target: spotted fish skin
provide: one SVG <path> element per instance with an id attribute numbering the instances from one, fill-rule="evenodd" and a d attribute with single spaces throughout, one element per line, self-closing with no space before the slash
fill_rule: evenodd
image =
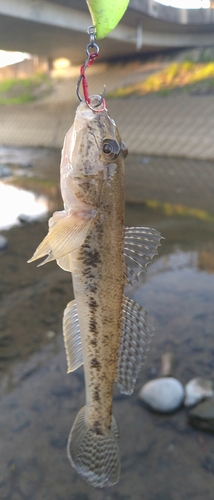
<path id="1" fill-rule="evenodd" d="M 123 160 L 117 158 L 117 165 L 106 168 L 106 177 L 103 181 L 100 204 L 97 210 L 97 214 L 92 228 L 83 245 L 73 253 L 73 282 L 80 327 L 80 332 L 85 332 L 81 336 L 86 388 L 86 422 L 98 432 L 106 433 L 111 425 L 113 384 L 115 380 L 117 368 L 119 342 L 121 331 L 121 327 L 124 281 L 123 228 L 124 223 L 123 166 Z"/>
<path id="2" fill-rule="evenodd" d="M 99 114 L 82 102 L 77 109 L 73 125 L 65 137 L 60 168 L 60 179 L 64 210 L 53 214 L 49 221 L 49 231 L 29 262 L 47 256 L 40 265 L 55 259 L 61 268 L 72 273 L 75 301 L 70 302 L 65 309 L 63 319 L 63 331 L 68 367 L 68 371 L 73 371 L 83 364 L 86 390 L 86 403 L 77 415 L 69 436 L 67 451 L 71 463 L 84 480 L 94 487 L 111 486 L 119 480 L 120 468 L 119 434 L 117 425 L 112 413 L 113 385 L 116 380 L 121 393 L 131 394 L 147 350 L 152 329 L 144 309 L 133 301 L 124 297 L 124 287 L 127 281 L 131 283 L 138 279 L 139 271 L 129 267 L 133 264 L 140 266 L 140 273 L 150 263 L 160 243 L 161 235 L 156 230 L 148 228 L 124 228 L 124 159 L 127 154 L 126 146 L 122 141 L 115 123 L 109 116 L 106 108 Z M 91 103 L 94 110 L 97 103 L 97 96 L 91 96 Z"/>

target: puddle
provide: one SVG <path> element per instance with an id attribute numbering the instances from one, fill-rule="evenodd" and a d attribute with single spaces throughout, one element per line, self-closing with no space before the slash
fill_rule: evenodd
<path id="1" fill-rule="evenodd" d="M 200 269 L 200 252 L 186 252 L 178 250 L 174 253 L 159 258 L 150 268 L 147 273 L 129 294 L 134 300 L 142 305 L 151 315 L 157 331 L 154 341 L 156 348 L 160 347 L 162 352 L 169 350 L 174 352 L 177 358 L 176 374 L 184 384 L 192 377 L 199 376 L 211 376 L 214 364 L 212 344 L 214 339 L 214 333 L 213 329 L 214 319 L 214 269 L 208 265 L 206 270 Z M 186 354 L 186 347 L 191 355 L 191 361 Z"/>
<path id="2" fill-rule="evenodd" d="M 18 188 L 12 185 L 6 184 L 0 181 L 0 229 L 8 229 L 13 226 L 21 224 L 20 219 L 25 220 L 32 220 L 37 219 L 46 214 L 48 210 L 48 204 L 47 197 L 39 196 L 32 192 L 27 191 L 23 189 Z"/>
<path id="3" fill-rule="evenodd" d="M 44 148 L 23 148 L 0 146 L 0 230 L 8 229 L 15 225 L 19 225 L 23 222 L 27 222 L 38 219 L 46 215 L 48 211 L 52 209 L 57 202 L 59 197 L 59 183 L 55 180 L 58 176 L 59 164 L 58 158 L 55 163 L 52 169 L 52 151 Z M 56 152 L 53 156 L 56 157 Z"/>
<path id="4" fill-rule="evenodd" d="M 49 150 L 44 148 L 32 148 L 1 146 L 0 144 L 0 164 L 15 165 L 19 165 L 23 167 L 29 166 L 37 160 L 46 156 L 49 154 Z"/>
<path id="5" fill-rule="evenodd" d="M 214 184 L 214 168 L 210 162 L 175 163 L 167 190 L 165 181 L 173 164 L 166 161 L 165 170 L 163 159 L 147 159 L 143 161 L 135 156 L 128 165 L 126 192 L 126 224 L 150 226 L 160 231 L 165 238 L 154 261 L 133 288 L 127 287 L 126 292 L 146 309 L 155 327 L 155 332 L 145 364 L 140 374 L 134 394 L 130 397 L 121 395 L 115 388 L 114 415 L 120 426 L 121 478 L 118 484 L 107 490 L 94 490 L 82 482 L 70 465 L 66 455 L 67 439 L 77 412 L 84 404 L 84 380 L 82 368 L 71 374 L 66 375 L 66 362 L 61 329 L 62 315 L 67 303 L 73 298 L 70 275 L 57 268 L 55 262 L 39 268 L 33 265 L 27 267 L 26 262 L 47 232 L 47 221 L 12 228 L 8 233 L 9 244 L 1 259 L 0 308 L 0 387 L 1 397 L 0 430 L 2 457 L 0 468 L 0 496 L 2 500 L 21 499 L 42 500 L 174 500 L 213 500 L 214 436 L 196 430 L 188 426 L 188 411 L 183 408 L 172 415 L 160 415 L 149 412 L 139 401 L 138 392 L 145 382 L 160 375 L 162 353 L 172 350 L 176 359 L 174 374 L 184 385 L 193 377 L 200 376 L 212 379 L 214 366 L 213 330 L 214 318 L 214 229 L 212 220 L 195 212 L 176 210 L 178 195 L 178 183 L 183 184 L 182 206 L 214 215 L 212 191 Z M 51 157 L 44 159 L 32 169 L 43 179 L 51 178 L 59 170 L 59 152 L 53 152 Z M 203 180 L 203 190 L 207 190 L 206 200 L 201 196 L 199 174 Z M 54 195 L 53 210 L 60 209 L 60 198 Z M 165 202 L 174 206 L 173 210 L 166 210 Z M 156 199 L 158 204 L 149 205 L 146 201 Z M 157 178 L 161 179 L 158 192 Z"/>

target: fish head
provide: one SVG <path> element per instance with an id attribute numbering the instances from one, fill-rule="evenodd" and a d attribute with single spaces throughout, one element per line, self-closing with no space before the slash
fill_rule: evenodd
<path id="1" fill-rule="evenodd" d="M 122 165 L 120 160 L 127 156 L 128 151 L 125 145 L 121 140 L 119 132 L 114 120 L 109 117 L 107 108 L 99 112 L 99 106 L 95 112 L 99 96 L 91 96 L 91 110 L 85 102 L 81 102 L 77 109 L 73 125 L 66 135 L 62 153 L 61 168 L 61 189 L 65 207 L 71 202 L 72 195 L 77 200 L 90 205 L 97 206 L 99 200 L 100 186 L 108 177 L 113 175 L 116 165 Z"/>

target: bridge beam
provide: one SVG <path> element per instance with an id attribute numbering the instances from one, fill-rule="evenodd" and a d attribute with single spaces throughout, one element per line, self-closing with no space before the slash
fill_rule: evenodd
<path id="1" fill-rule="evenodd" d="M 91 19 L 87 9 L 86 3 L 81 5 L 85 10 L 74 9 L 70 0 L 70 6 L 45 0 L 0 0 L 0 49 L 25 51 L 54 58 L 59 57 L 70 57 L 73 62 L 81 60 L 78 49 L 82 42 L 83 34 L 91 23 Z M 168 48 L 179 48 L 199 46 L 204 47 L 214 45 L 214 9 L 199 9 L 198 18 L 196 17 L 197 12 L 191 13 L 186 10 L 168 8 L 157 3 L 153 0 L 131 0 L 128 10 L 120 23 L 102 42 L 102 53 L 100 58 L 110 58 L 133 54 L 136 49 L 139 53 Z M 78 6 L 78 2 L 74 2 L 74 6 Z M 85 38 L 86 44 L 88 39 L 86 34 Z M 177 10 L 181 12 L 175 16 Z M 208 10 L 212 13 L 203 12 Z"/>
<path id="2" fill-rule="evenodd" d="M 82 11 L 54 3 L 50 3 L 44 0 L 35 0 L 32 2 L 28 0 L 0 0 L 0 15 L 16 18 L 28 21 L 32 21 L 37 23 L 50 25 L 79 32 L 86 32 L 87 27 L 91 25 L 91 18 L 89 14 Z M 130 43 L 135 43 L 136 39 L 136 30 L 120 24 L 114 31 L 109 34 L 109 38 L 118 39 L 122 41 L 130 41 Z"/>

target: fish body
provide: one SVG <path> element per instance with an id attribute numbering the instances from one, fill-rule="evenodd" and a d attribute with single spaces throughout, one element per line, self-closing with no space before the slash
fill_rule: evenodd
<path id="1" fill-rule="evenodd" d="M 84 364 L 86 395 L 86 404 L 79 412 L 71 430 L 68 442 L 68 455 L 72 464 L 83 478 L 92 485 L 100 487 L 113 485 L 118 481 L 120 472 L 119 434 L 116 422 L 112 414 L 113 385 L 116 380 L 120 391 L 127 394 L 131 393 L 144 358 L 152 328 L 142 307 L 124 296 L 124 287 L 127 281 L 131 282 L 138 277 L 128 263 L 133 262 L 143 270 L 155 254 L 161 237 L 157 230 L 146 228 L 124 228 L 124 158 L 127 154 L 127 149 L 121 139 L 114 121 L 110 118 L 106 109 L 99 113 L 94 112 L 83 102 L 78 107 L 73 126 L 65 137 L 61 163 L 61 189 L 64 205 L 64 212 L 55 212 L 49 223 L 49 232 L 34 254 L 31 261 L 49 254 L 44 263 L 54 259 L 64 270 L 72 272 L 75 301 L 70 302 L 64 311 L 63 330 L 69 372 Z M 92 99 L 93 106 L 98 102 L 95 95 Z"/>
<path id="2" fill-rule="evenodd" d="M 103 183 L 100 205 L 97 209 L 95 220 L 90 232 L 82 246 L 77 250 L 73 252 L 72 260 L 73 270 L 73 284 L 80 328 L 86 388 L 86 408 L 87 422 L 93 427 L 105 433 L 111 424 L 112 406 L 112 392 L 116 374 L 119 343 L 121 329 L 122 307 L 123 300 L 124 278 L 123 233 L 124 207 L 123 195 L 121 195 L 120 184 L 123 179 L 123 162 L 119 161 L 114 167 L 113 176 L 110 169 Z"/>
<path id="3" fill-rule="evenodd" d="M 68 451 L 71 460 L 81 474 L 84 464 L 78 464 L 78 449 L 75 444 L 75 433 L 82 417 L 92 437 L 98 436 L 98 443 L 102 448 L 110 446 L 110 451 L 114 453 L 114 459 L 108 473 L 108 479 L 98 472 L 93 471 L 93 482 L 108 484 L 113 484 L 117 482 L 120 468 L 117 425 L 112 418 L 112 401 L 113 385 L 116 377 L 119 342 L 121 330 L 122 307 L 124 283 L 123 229 L 124 225 L 124 164 L 123 157 L 126 153 L 114 123 L 108 116 L 106 111 L 95 116 L 83 133 L 88 145 L 92 141 L 90 148 L 96 147 L 97 152 L 101 151 L 95 163 L 93 159 L 92 166 L 88 165 L 88 152 L 86 148 L 83 162 L 86 166 L 85 171 L 89 171 L 86 182 L 83 187 L 85 201 L 91 205 L 96 213 L 91 229 L 84 243 L 72 255 L 73 283 L 75 298 L 79 321 L 86 388 L 86 404 L 84 410 L 80 412 L 69 440 Z M 85 463 L 93 452 L 93 445 L 85 448 Z M 104 145 L 110 145 L 115 152 L 104 154 L 103 149 L 103 141 L 105 137 Z M 100 468 L 100 453 L 93 458 L 98 460 L 96 468 Z M 88 478 L 92 477 L 90 472 L 86 472 Z M 114 156 L 116 163 L 111 163 Z M 85 110 L 85 105 L 80 106 Z M 92 153 L 93 158 L 97 155 Z M 98 151 L 96 141 L 99 145 Z"/>

